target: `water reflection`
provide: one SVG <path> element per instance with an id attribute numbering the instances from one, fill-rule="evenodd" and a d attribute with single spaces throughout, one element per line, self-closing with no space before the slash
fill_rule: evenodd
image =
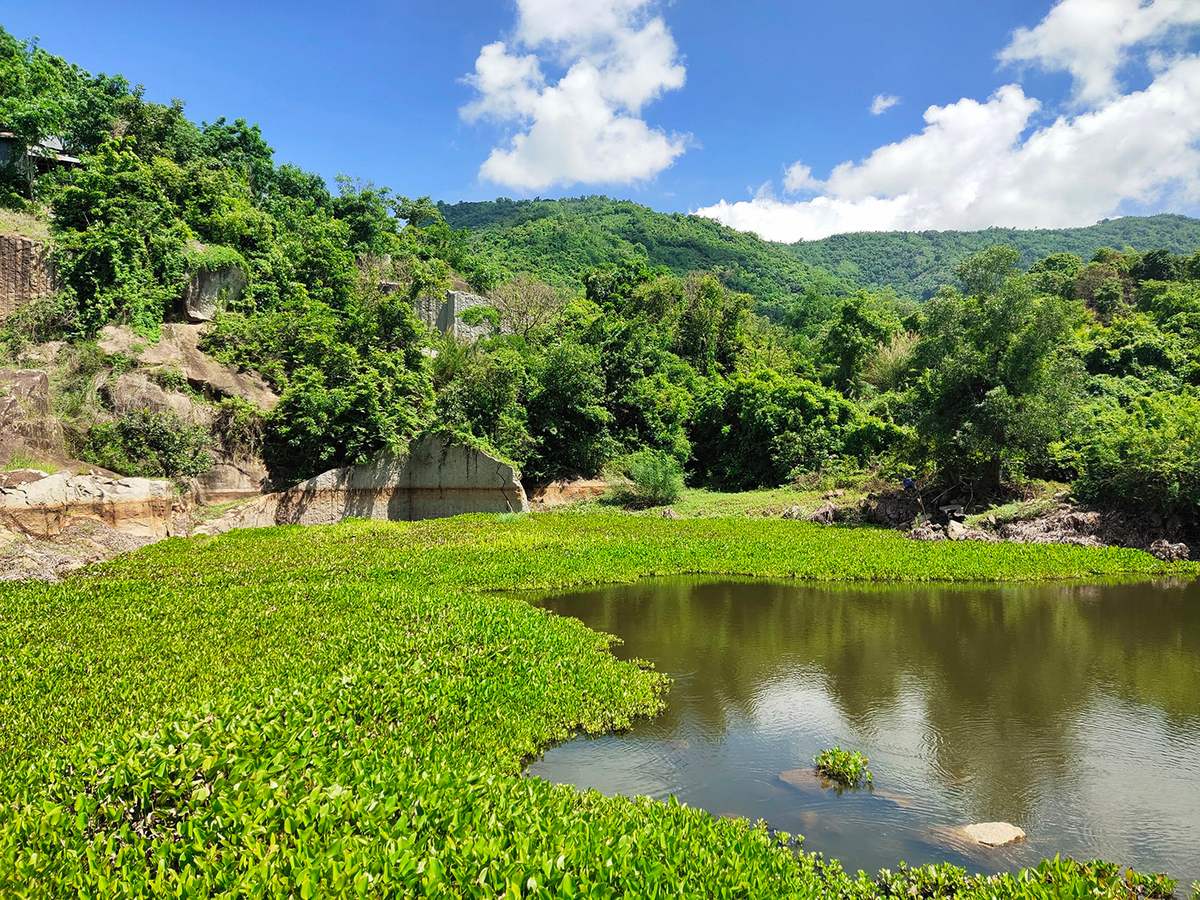
<path id="1" fill-rule="evenodd" d="M 676 678 L 666 713 L 625 735 L 577 740 L 550 752 L 530 770 L 545 777 L 617 793 L 677 796 L 716 813 L 766 818 L 774 826 L 807 834 L 809 846 L 865 868 L 949 858 L 978 869 L 1002 869 L 1061 851 L 1078 856 L 1103 856 L 1185 878 L 1200 878 L 1200 756 L 1200 588 L 1179 584 L 965 587 L 819 587 L 787 583 L 671 579 L 578 593 L 545 601 L 546 606 L 624 639 L 619 655 L 647 658 Z M 839 742 L 861 748 L 871 756 L 878 790 L 840 796 L 783 783 L 778 773 L 808 764 L 817 749 Z M 1028 845 L 984 853 L 946 844 L 946 828 L 987 819 L 1015 822 L 1031 833 Z"/>

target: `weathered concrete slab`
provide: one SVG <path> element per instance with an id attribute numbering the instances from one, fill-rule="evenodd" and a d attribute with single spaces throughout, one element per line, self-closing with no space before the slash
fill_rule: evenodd
<path id="1" fill-rule="evenodd" d="M 314 525 L 336 523 L 348 518 L 411 521 L 477 512 L 526 512 L 530 506 L 514 468 L 476 449 L 430 435 L 415 442 L 406 454 L 388 454 L 370 463 L 332 470 L 286 490 L 266 495 L 198 528 L 195 533 L 216 534 L 237 528 L 291 524 Z"/>

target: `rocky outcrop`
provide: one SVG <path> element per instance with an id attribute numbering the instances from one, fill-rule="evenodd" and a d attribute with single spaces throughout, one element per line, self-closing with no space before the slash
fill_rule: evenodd
<path id="1" fill-rule="evenodd" d="M 336 523 L 348 518 L 406 521 L 452 516 L 472 512 L 527 512 L 529 505 L 515 469 L 479 450 L 429 435 L 415 442 L 406 454 L 387 454 L 370 463 L 332 470 L 281 492 L 265 495 L 197 528 L 196 533 L 215 534 L 238 528 L 293 524 L 311 525 Z"/>
<path id="2" fill-rule="evenodd" d="M 262 495 L 269 478 L 265 464 L 259 458 L 224 454 L 217 454 L 212 468 L 197 480 L 202 503 L 216 504 L 245 499 Z"/>
<path id="3" fill-rule="evenodd" d="M 18 236 L 5 235 L 0 237 L 0 322 L 20 306 L 29 301 L 52 293 L 55 289 L 55 280 L 48 247 L 42 243 Z"/>
<path id="4" fill-rule="evenodd" d="M 0 487 L 0 527 L 36 538 L 53 538 L 82 521 L 96 522 L 132 537 L 153 541 L 187 531 L 185 520 L 190 506 L 188 499 L 179 495 L 171 481 L 137 478 L 111 478 L 103 476 L 61 473 L 7 487 Z"/>
<path id="5" fill-rule="evenodd" d="M 101 331 L 99 345 L 105 353 L 121 353 L 132 357 L 141 365 L 147 367 L 160 366 L 179 370 L 192 386 L 211 394 L 244 399 L 265 411 L 272 409 L 278 402 L 278 397 L 258 375 L 238 371 L 217 361 L 200 350 L 199 345 L 204 326 L 188 324 L 163 324 L 159 342 L 151 343 L 124 326 L 107 326 Z"/>
<path id="6" fill-rule="evenodd" d="M 96 521 L 84 520 L 71 523 L 59 533 L 49 538 L 37 538 L 0 526 L 0 581 L 18 581 L 32 579 L 47 581 L 55 581 L 83 567 L 139 548 L 149 543 L 149 539 L 129 535 Z"/>
<path id="7" fill-rule="evenodd" d="M 214 268 L 202 268 L 192 273 L 182 301 L 183 313 L 190 322 L 209 322 L 229 303 L 239 301 L 247 285 L 247 276 L 240 266 L 231 263 Z"/>
<path id="8" fill-rule="evenodd" d="M 48 374 L 42 370 L 19 369 L 0 369 L 0 463 L 8 461 L 17 453 L 47 460 L 61 460 L 67 456 L 62 426 L 52 412 Z"/>
<path id="9" fill-rule="evenodd" d="M 105 388 L 112 410 L 120 415 L 143 410 L 172 413 L 190 424 L 209 427 L 213 419 L 212 406 L 196 400 L 184 393 L 165 389 L 140 372 L 126 372 L 115 379 Z"/>

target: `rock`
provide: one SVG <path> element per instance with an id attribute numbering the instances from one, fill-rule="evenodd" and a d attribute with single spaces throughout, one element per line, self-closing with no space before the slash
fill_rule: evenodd
<path id="1" fill-rule="evenodd" d="M 970 840 L 981 845 L 991 847 L 998 847 L 1025 840 L 1027 835 L 1022 829 L 1009 823 L 999 822 L 991 822 L 968 825 L 963 827 L 963 833 Z"/>
<path id="2" fill-rule="evenodd" d="M 190 424 L 209 427 L 213 418 L 212 406 L 196 400 L 184 393 L 165 389 L 140 372 L 128 372 L 117 377 L 106 389 L 112 409 L 119 414 L 144 410 L 172 413 Z"/>
<path id="3" fill-rule="evenodd" d="M 806 513 L 804 509 L 796 504 L 787 508 L 780 514 L 781 518 L 788 520 L 802 520 L 806 518 Z"/>
<path id="4" fill-rule="evenodd" d="M 578 479 L 576 480 L 561 480 L 534 487 L 529 495 L 529 504 L 532 509 L 544 510 L 565 506 L 580 502 L 597 499 L 607 493 L 613 485 L 602 479 Z"/>
<path id="5" fill-rule="evenodd" d="M 202 502 L 206 504 L 224 503 L 261 495 L 269 481 L 269 474 L 263 461 L 257 458 L 217 454 L 212 468 L 198 479 L 198 486 Z"/>
<path id="6" fill-rule="evenodd" d="M 30 301 L 53 293 L 56 286 L 49 245 L 14 235 L 2 235 L 0 239 L 0 321 L 4 320 L 16 309 Z"/>
<path id="7" fill-rule="evenodd" d="M 792 787 L 805 791 L 813 791 L 822 789 L 826 785 L 822 784 L 823 780 L 819 774 L 811 767 L 784 770 L 778 774 L 779 779 Z"/>
<path id="8" fill-rule="evenodd" d="M 844 489 L 836 489 L 825 492 L 823 495 L 823 499 L 828 500 L 838 499 L 844 496 L 846 492 Z"/>
<path id="9" fill-rule="evenodd" d="M 49 473 L 41 470 L 33 469 L 17 469 L 4 472 L 0 472 L 0 488 L 15 488 L 48 477 Z"/>
<path id="10" fill-rule="evenodd" d="M 808 521 L 825 525 L 831 525 L 835 523 L 838 512 L 836 505 L 831 502 L 828 502 L 806 517 Z"/>
<path id="11" fill-rule="evenodd" d="M 945 527 L 945 536 L 954 541 L 976 541 L 993 542 L 997 539 L 993 534 L 979 529 L 970 527 L 956 519 L 951 519 Z"/>
<path id="12" fill-rule="evenodd" d="M 62 426 L 54 415 L 51 407 L 48 376 L 45 371 L 26 369 L 0 369 L 0 462 L 7 461 L 18 453 L 53 460 L 65 459 L 67 454 Z"/>
<path id="13" fill-rule="evenodd" d="M 679 520 L 683 518 L 677 511 L 670 507 L 660 510 L 659 515 L 662 518 L 670 520 Z"/>
<path id="14" fill-rule="evenodd" d="M 939 541 L 947 539 L 947 535 L 944 529 L 940 526 L 931 522 L 926 521 L 919 524 L 909 532 L 908 537 L 913 540 L 930 541 Z"/>
<path id="15" fill-rule="evenodd" d="M 474 512 L 527 512 L 529 505 L 515 469 L 481 451 L 432 435 L 416 440 L 407 454 L 386 454 L 371 463 L 332 470 L 282 492 L 265 495 L 195 529 L 197 534 L 218 534 L 237 528 L 292 524 L 310 525 L 335 523 L 348 518 L 405 521 L 451 516 Z"/>
<path id="16" fill-rule="evenodd" d="M 442 297 L 419 297 L 413 304 L 414 311 L 419 319 L 429 328 L 462 339 L 473 340 L 486 335 L 489 329 L 486 324 L 471 326 L 463 322 L 461 317 L 463 312 L 474 307 L 491 305 L 491 301 L 484 297 L 464 290 L 450 290 Z M 383 282 L 380 286 L 384 292 L 390 292 L 400 289 L 401 285 L 391 282 Z"/>
<path id="17" fill-rule="evenodd" d="M 80 521 L 71 524 L 58 534 L 47 539 L 38 539 L 0 526 L 0 581 L 17 581 L 30 579 L 55 581 L 83 567 L 144 546 L 151 540 L 122 533 L 97 521 Z"/>
<path id="18" fill-rule="evenodd" d="M 1190 559 L 1191 553 L 1189 546 L 1182 542 L 1173 543 L 1165 539 L 1157 539 L 1150 546 L 1150 552 L 1161 560 L 1169 562 L 1185 561 Z"/>
<path id="19" fill-rule="evenodd" d="M 191 322 L 209 322 L 230 302 L 235 302 L 240 299 L 247 285 L 247 276 L 239 265 L 231 263 L 211 269 L 199 269 L 192 274 L 183 298 L 183 312 Z"/>
<path id="20" fill-rule="evenodd" d="M 158 479 L 126 478 L 116 479 L 99 476 L 59 473 L 12 487 L 0 488 L 0 525 L 33 537 L 45 538 L 58 536 L 74 524 L 84 521 L 99 522 L 118 532 L 140 538 L 158 539 L 182 532 L 176 519 L 187 512 L 189 500 L 179 496 L 172 482 Z"/>
<path id="21" fill-rule="evenodd" d="M 278 402 L 278 397 L 259 376 L 238 371 L 217 361 L 200 350 L 198 346 L 205 326 L 188 324 L 164 324 L 161 329 L 161 337 L 157 343 L 151 343 L 124 326 L 106 326 L 100 333 L 99 347 L 106 353 L 121 353 L 132 357 L 145 366 L 161 366 L 178 368 L 192 385 L 207 393 L 242 398 L 265 411 L 271 410 Z"/>

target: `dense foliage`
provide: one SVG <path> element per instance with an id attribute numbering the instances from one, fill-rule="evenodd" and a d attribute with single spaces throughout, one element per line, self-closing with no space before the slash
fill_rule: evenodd
<path id="1" fill-rule="evenodd" d="M 1086 230 L 843 237 L 846 248 L 883 247 L 888 280 L 860 270 L 855 280 L 920 285 L 921 303 L 889 290 L 861 289 L 798 260 L 794 252 L 696 217 L 663 215 L 607 198 L 438 205 L 342 177 L 333 193 L 321 178 L 277 162 L 257 128 L 240 119 L 196 125 L 175 105 L 153 104 L 119 78 L 92 76 L 0 31 L 0 82 L 11 87 L 0 121 L 29 144 L 59 134 L 83 164 L 45 170 L 22 199 L 14 172 L 8 202 L 47 212 L 63 288 L 58 298 L 20 310 L 0 333 L 0 344 L 64 337 L 86 344 L 105 324 L 128 324 L 149 339 L 174 316 L 191 274 L 224 266 L 238 269 L 247 282 L 205 333 L 203 349 L 227 364 L 260 373 L 282 398 L 255 428 L 254 448 L 283 482 L 396 449 L 429 428 L 460 434 L 513 461 L 530 481 L 597 474 L 623 459 L 672 459 L 692 485 L 740 490 L 869 470 L 899 486 L 904 479 L 967 499 L 1017 493 L 1032 479 L 1072 482 L 1088 502 L 1166 514 L 1187 527 L 1200 527 L 1196 444 L 1200 380 L 1200 225 L 1179 217 L 1115 220 Z M 430 331 L 415 318 L 414 302 L 436 303 L 451 285 L 484 292 L 488 302 L 463 314 L 480 338 L 470 342 Z M 120 471 L 189 471 L 136 456 L 138 444 L 110 423 L 91 443 L 127 454 Z M 1140 251 L 1097 246 L 1138 242 Z"/>
<path id="2" fill-rule="evenodd" d="M 1025 230 L 995 227 L 980 231 L 868 232 L 835 235 L 821 240 L 800 242 L 787 247 L 794 256 L 812 266 L 823 268 L 850 282 L 876 288 L 892 288 L 900 294 L 920 298 L 932 296 L 940 287 L 954 283 L 955 269 L 964 259 L 997 244 L 1017 248 L 1021 266 L 1027 268 L 1047 256 L 1067 254 L 1088 260 L 1104 247 L 1163 248 L 1173 253 L 1188 253 L 1200 245 L 1200 220 L 1174 215 L 1159 215 L 1147 217 L 1126 216 L 1083 228 Z"/>
<path id="3" fill-rule="evenodd" d="M 672 803 L 606 797 L 519 776 L 526 759 L 574 732 L 619 728 L 661 706 L 663 677 L 608 653 L 610 639 L 498 590 L 552 588 L 659 573 L 698 572 L 869 579 L 909 576 L 950 579 L 1187 572 L 1134 551 L 910 542 L 891 532 L 825 530 L 801 523 L 736 520 L 667 522 L 654 516 L 549 514 L 536 517 L 473 517 L 413 524 L 367 523 L 236 532 L 217 539 L 164 542 L 66 583 L 0 586 L 0 832 L 0 892 L 6 896 L 288 895 L 599 896 L 910 896 L 1039 897 L 1165 895 L 1171 884 L 1106 865 L 1053 860 L 1034 870 L 983 879 L 946 865 L 852 877 L 833 861 L 800 853 L 789 836 Z"/>
<path id="4" fill-rule="evenodd" d="M 658 213 L 636 203 L 595 196 L 564 200 L 466 202 L 438 207 L 453 227 L 468 229 L 472 248 L 493 265 L 513 273 L 524 273 L 564 287 L 577 287 L 591 268 L 621 258 L 640 258 L 651 266 L 662 266 L 679 276 L 699 271 L 719 271 L 724 282 L 733 290 L 754 295 L 760 312 L 776 317 L 783 315 L 799 297 L 844 293 L 848 285 L 823 270 L 800 261 L 786 249 L 697 216 Z"/>

